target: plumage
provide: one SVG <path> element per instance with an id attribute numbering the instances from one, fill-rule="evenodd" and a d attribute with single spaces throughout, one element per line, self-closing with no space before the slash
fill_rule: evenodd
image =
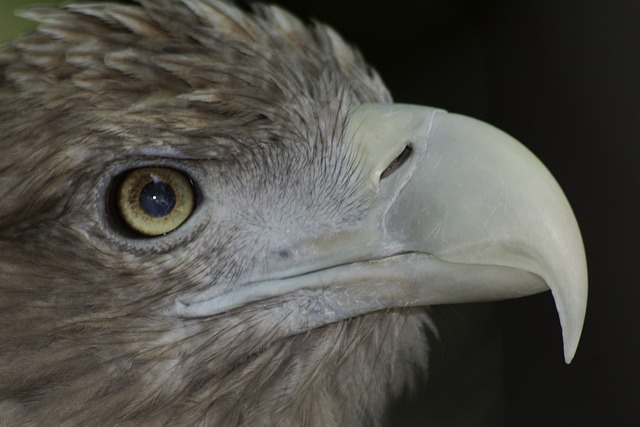
<path id="1" fill-rule="evenodd" d="M 246 263 L 257 246 L 274 244 L 269 237 L 253 242 L 254 231 L 282 227 L 275 219 L 285 210 L 298 226 L 321 230 L 329 221 L 346 222 L 366 204 L 353 189 L 342 186 L 352 178 L 347 171 L 325 174 L 326 163 L 345 160 L 338 144 L 347 108 L 356 103 L 391 100 L 379 77 L 335 33 L 320 24 L 309 28 L 279 8 L 257 5 L 252 13 L 221 2 L 142 1 L 143 8 L 109 4 L 83 4 L 32 9 L 24 15 L 41 23 L 40 29 L 13 42 L 2 51 L 1 132 L 2 205 L 0 209 L 1 314 L 0 393 L 5 423 L 91 423 L 215 425 L 352 425 L 360 419 L 378 420 L 388 385 L 398 392 L 425 350 L 421 330 L 425 315 L 410 310 L 348 321 L 284 340 L 286 333 L 255 306 L 224 317 L 188 322 L 162 315 L 176 294 L 207 281 L 234 277 L 239 269 L 260 268 Z M 243 221 L 234 224 L 218 223 L 153 240 L 124 239 L 106 227 L 101 193 L 122 168 L 150 162 L 166 165 L 188 164 L 200 178 L 217 182 L 218 195 Z M 315 188 L 311 205 L 298 205 L 296 198 L 308 188 Z M 373 365 L 380 372 L 365 382 L 357 368 Z M 378 345 L 382 340 L 398 343 L 385 350 Z M 206 169 L 212 163 L 223 169 L 215 174 Z M 342 187 L 343 201 L 333 192 Z"/>
<path id="2" fill-rule="evenodd" d="M 138 6 L 92 3 L 30 9 L 23 15 L 40 23 L 39 29 L 4 46 L 0 55 L 0 343 L 0 425 L 101 425 L 332 426 L 379 425 L 387 402 L 411 385 L 417 371 L 425 370 L 427 345 L 424 330 L 431 324 L 425 308 L 411 306 L 379 310 L 307 330 L 295 320 L 323 307 L 323 293 L 303 289 L 249 303 L 211 316 L 182 316 L 173 309 L 183 295 L 211 288 L 215 296 L 241 288 L 256 276 L 272 274 L 269 256 L 295 260 L 286 243 L 354 229 L 375 202 L 364 188 L 366 153 L 345 142 L 352 109 L 364 103 L 391 104 L 391 96 L 374 70 L 328 26 L 304 23 L 276 6 L 253 5 L 249 11 L 220 0 L 140 0 Z M 193 183 L 198 205 L 189 219 L 175 231 L 152 239 L 126 229 L 114 207 L 115 187 L 126 171 L 149 166 L 181 170 Z"/>

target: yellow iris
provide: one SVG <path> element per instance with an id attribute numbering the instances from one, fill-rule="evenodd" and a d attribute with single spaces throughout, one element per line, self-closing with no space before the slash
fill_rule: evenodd
<path id="1" fill-rule="evenodd" d="M 136 169 L 128 172 L 121 181 L 117 193 L 117 206 L 122 219 L 130 228 L 139 233 L 148 236 L 157 236 L 169 233 L 179 227 L 190 215 L 194 208 L 194 192 L 190 180 L 183 174 L 173 169 L 158 167 Z"/>

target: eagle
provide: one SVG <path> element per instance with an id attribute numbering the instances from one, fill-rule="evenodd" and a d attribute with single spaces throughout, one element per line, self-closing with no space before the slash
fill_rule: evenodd
<path id="1" fill-rule="evenodd" d="M 381 426 L 387 403 L 415 383 L 416 371 L 426 369 L 429 344 L 425 330 L 433 327 L 429 305 L 499 300 L 552 290 L 562 328 L 566 362 L 574 357 L 583 323 L 587 294 L 587 272 L 582 239 L 574 215 L 560 187 L 538 159 L 513 138 L 488 124 L 436 108 L 394 103 L 381 78 L 356 50 L 325 24 L 301 21 L 279 7 L 259 4 L 240 6 L 224 0 L 138 0 L 136 5 L 99 2 L 35 8 L 20 12 L 40 27 L 0 48 L 0 425 Z"/>

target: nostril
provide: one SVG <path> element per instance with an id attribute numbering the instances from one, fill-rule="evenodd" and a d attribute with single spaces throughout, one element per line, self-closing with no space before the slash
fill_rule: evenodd
<path id="1" fill-rule="evenodd" d="M 389 165 L 382 173 L 380 176 L 380 179 L 383 179 L 387 177 L 397 170 L 410 156 L 412 152 L 412 148 L 411 144 L 407 144 L 404 149 Z"/>

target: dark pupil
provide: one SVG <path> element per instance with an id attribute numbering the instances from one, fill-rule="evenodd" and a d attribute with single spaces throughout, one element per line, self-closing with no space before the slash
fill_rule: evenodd
<path id="1" fill-rule="evenodd" d="M 144 212 L 153 217 L 164 217 L 171 213 L 176 203 L 176 196 L 170 185 L 164 182 L 151 182 L 143 188 L 140 194 L 140 207 Z"/>

